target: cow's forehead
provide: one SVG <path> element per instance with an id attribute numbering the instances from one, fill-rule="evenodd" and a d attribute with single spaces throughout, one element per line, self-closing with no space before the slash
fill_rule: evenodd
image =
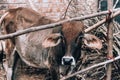
<path id="1" fill-rule="evenodd" d="M 64 36 L 65 37 L 68 44 L 72 42 L 71 41 L 75 39 L 78 35 L 79 33 L 84 31 L 84 26 L 82 22 L 78 21 L 72 21 L 64 23 L 62 27 L 64 27 L 62 29 Z"/>

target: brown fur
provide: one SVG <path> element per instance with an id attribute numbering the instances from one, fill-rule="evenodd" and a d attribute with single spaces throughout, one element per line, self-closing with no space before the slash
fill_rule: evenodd
<path id="1" fill-rule="evenodd" d="M 18 30 L 25 29 L 29 27 L 41 25 L 48 24 L 54 21 L 51 20 L 46 18 L 47 17 L 42 16 L 38 13 L 33 10 L 27 8 L 19 7 L 20 8 L 11 9 L 6 12 L 10 12 L 9 13 L 3 20 L 3 24 L 5 25 L 2 25 L 3 34 L 7 34 L 12 33 Z M 7 47 L 9 43 L 10 44 L 12 45 L 10 42 L 14 40 L 10 40 L 8 41 L 7 42 Z"/>
<path id="2" fill-rule="evenodd" d="M 52 23 L 53 21 L 43 16 L 42 16 L 38 13 L 33 10 L 27 8 L 19 7 L 20 8 L 11 9 L 6 12 L 10 12 L 9 13 L 3 20 L 2 27 L 1 27 L 3 31 L 3 34 L 7 34 L 15 32 L 18 30 L 20 30 L 28 28 L 33 26 L 33 27 L 35 26 L 47 24 Z M 10 56 L 15 44 L 15 38 L 11 38 L 13 39 L 6 40 L 6 52 L 7 56 Z M 32 37 L 34 36 L 35 35 L 31 36 L 31 38 L 30 38 L 28 39 L 33 39 Z"/>
<path id="3" fill-rule="evenodd" d="M 63 23 L 63 27 L 62 30 L 66 39 L 67 43 L 70 44 L 72 40 L 76 38 L 77 37 L 79 33 L 84 31 L 84 26 L 82 22 L 78 21 L 69 21 L 71 22 Z"/>
<path id="4" fill-rule="evenodd" d="M 5 17 L 2 22 L 2 27 L 1 27 L 3 31 L 2 30 L 3 34 L 7 34 L 15 32 L 19 30 L 22 30 L 33 26 L 33 27 L 35 26 L 48 24 L 54 22 L 54 21 L 47 18 L 43 16 L 42 16 L 38 13 L 33 10 L 27 8 L 19 7 L 20 8 L 11 9 L 6 12 L 9 12 L 9 14 L 5 16 Z M 14 45 L 15 47 L 17 41 L 15 40 L 18 38 L 12 38 L 8 40 L 6 40 L 6 53 L 8 58 L 11 54 L 14 48 Z M 30 42 L 35 41 L 36 43 L 40 43 L 37 41 L 42 41 L 40 40 L 39 39 L 37 35 L 36 37 L 34 36 L 38 33 L 39 34 L 38 32 L 33 32 L 35 33 L 30 33 L 29 38 L 28 36 Z M 45 34 L 47 33 L 43 30 L 42 34 L 43 33 L 40 37 L 43 36 L 44 37 L 44 33 Z M 47 35 L 49 33 L 48 31 Z M 52 32 L 51 30 L 50 32 Z M 41 35 L 41 31 L 40 33 Z"/>
<path id="5" fill-rule="evenodd" d="M 5 21 L 5 26 L 9 24 L 11 22 L 15 23 L 13 24 L 17 26 L 13 28 L 20 30 L 18 29 L 21 29 L 22 26 L 22 29 L 28 28 L 28 27 L 41 25 L 48 24 L 52 22 L 53 22 L 53 21 L 43 16 L 42 16 L 38 13 L 33 10 L 26 8 L 21 7 L 17 8 L 8 10 L 9 14 L 7 15 L 3 21 Z"/>

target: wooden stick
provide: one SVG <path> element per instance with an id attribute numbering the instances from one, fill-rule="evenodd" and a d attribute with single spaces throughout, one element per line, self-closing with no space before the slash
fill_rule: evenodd
<path id="1" fill-rule="evenodd" d="M 64 13 L 62 19 L 61 17 L 62 20 L 65 19 L 65 18 L 67 14 L 68 9 L 70 5 L 73 0 L 70 0 L 66 9 Z"/>
<path id="2" fill-rule="evenodd" d="M 108 54 L 108 56 L 107 54 L 108 58 L 113 58 L 113 28 L 114 24 L 113 26 L 113 20 L 110 18 L 109 17 L 110 16 L 113 14 L 111 13 L 110 15 L 109 13 L 108 19 L 109 19 L 107 23 L 108 24 L 107 31 L 108 45 L 108 50 L 107 48 L 108 52 L 107 50 Z M 107 76 L 106 75 L 106 80 L 111 80 L 112 70 L 112 63 L 110 64 L 108 64 L 108 66 L 106 74 Z M 111 0 L 107 0 L 108 6 L 108 10 L 114 9 L 113 8 L 113 1 Z"/>
<path id="3" fill-rule="evenodd" d="M 115 5 L 114 3 L 113 9 L 115 9 L 119 1 L 120 0 L 116 0 Z"/>
<path id="4" fill-rule="evenodd" d="M 86 29 L 85 32 L 89 32 L 94 29 L 98 27 L 104 23 L 106 22 L 106 18 L 104 18 L 104 19 L 100 21 L 94 25 Z M 120 11 L 115 12 L 112 16 L 110 16 L 111 19 L 115 17 L 120 14 Z"/>
<path id="5" fill-rule="evenodd" d="M 32 1 L 30 0 L 28 0 L 30 7 L 37 12 L 38 12 L 38 9 L 34 6 Z"/>
<path id="6" fill-rule="evenodd" d="M 16 2 L 0 2 L 0 4 L 26 4 L 28 3 Z"/>
<path id="7" fill-rule="evenodd" d="M 76 20 L 83 20 L 98 16 L 108 14 L 109 12 L 110 11 L 106 11 L 98 13 L 97 13 L 89 15 L 88 15 L 81 17 L 69 18 L 71 19 L 64 20 L 54 23 L 40 26 L 28 28 L 28 29 L 17 31 L 17 32 L 5 35 L 1 35 L 0 38 L 0 40 L 5 39 L 6 39 L 18 36 L 24 34 L 37 31 L 46 29 L 53 28 L 65 22 Z M 96 24 L 92 26 L 85 30 L 85 32 L 88 32 L 98 27 L 104 23 L 106 22 L 106 18 Z M 117 9 L 116 9 L 112 12 L 116 12 L 113 14 L 114 15 L 110 17 L 113 18 L 118 15 L 120 14 L 120 10 L 119 8 Z M 115 11 L 118 10 L 119 10 L 119 11 Z"/>

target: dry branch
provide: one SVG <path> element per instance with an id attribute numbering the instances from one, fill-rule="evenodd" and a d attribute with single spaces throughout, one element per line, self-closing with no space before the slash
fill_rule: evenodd
<path id="1" fill-rule="evenodd" d="M 32 1 L 30 0 L 28 0 L 30 7 L 37 12 L 38 12 L 38 9 L 34 6 Z"/>
<path id="2" fill-rule="evenodd" d="M 120 33 L 120 32 L 116 32 L 118 33 L 114 33 L 113 36 L 119 35 Z"/>
<path id="3" fill-rule="evenodd" d="M 108 24 L 107 31 L 108 45 L 108 50 L 107 48 L 108 52 L 107 50 L 108 55 L 107 53 L 108 57 L 109 58 L 113 58 L 113 20 L 112 19 L 108 19 L 110 20 L 106 23 Z M 112 64 L 109 64 L 108 67 L 106 74 L 107 75 L 106 80 L 111 80 L 112 68 Z M 108 10 L 113 9 L 113 4 L 112 6 L 113 2 L 112 0 L 107 0 L 108 6 Z M 111 14 L 113 13 L 109 14 L 109 16 L 113 15 Z"/>
<path id="4" fill-rule="evenodd" d="M 78 74 L 82 73 L 94 68 L 107 64 L 115 61 L 119 59 L 120 59 L 120 56 L 118 56 L 113 59 L 107 60 L 107 61 L 96 64 L 87 68 L 74 73 L 64 77 L 59 80 L 64 80 L 74 76 Z"/>
<path id="5" fill-rule="evenodd" d="M 108 14 L 109 12 L 110 11 L 105 11 L 103 12 L 97 13 L 89 15 L 88 15 L 81 17 L 69 18 L 71 19 L 64 20 L 54 23 L 40 26 L 28 28 L 28 29 L 17 31 L 17 32 L 5 35 L 1 35 L 0 38 L 0 40 L 5 39 L 11 38 L 17 36 L 27 33 L 34 32 L 39 30 L 50 29 L 48 28 L 53 28 L 63 23 L 68 21 L 79 20 L 83 20 L 98 16 Z M 87 32 L 88 32 L 94 29 L 95 28 L 99 27 L 101 25 L 106 22 L 106 19 L 103 19 L 103 20 L 99 22 L 91 27 L 89 27 L 89 28 L 84 31 Z M 113 16 L 110 17 L 113 18 L 118 15 L 120 14 L 120 8 L 116 9 L 115 9 L 111 12 L 115 12 L 113 15 Z M 114 11 L 118 11 L 116 12 Z"/>
<path id="6" fill-rule="evenodd" d="M 113 9 L 115 9 L 119 1 L 120 0 L 116 0 L 115 5 L 114 3 Z"/>
<path id="7" fill-rule="evenodd" d="M 26 4 L 28 3 L 20 2 L 0 2 L 0 4 Z"/>
<path id="8" fill-rule="evenodd" d="M 66 9 L 62 18 L 60 19 L 65 19 L 68 9 L 72 1 L 73 0 L 70 0 Z"/>
<path id="9" fill-rule="evenodd" d="M 98 27 L 104 23 L 106 22 L 106 18 L 100 21 L 94 25 L 86 29 L 85 32 L 89 32 L 94 29 Z M 118 15 L 120 15 L 120 11 L 115 12 L 110 18 L 111 18 L 111 19 L 117 16 Z"/>

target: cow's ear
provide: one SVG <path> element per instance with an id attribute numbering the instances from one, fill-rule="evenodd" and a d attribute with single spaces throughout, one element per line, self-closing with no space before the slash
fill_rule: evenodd
<path id="1" fill-rule="evenodd" d="M 53 33 L 55 34 L 51 34 L 43 41 L 42 46 L 45 48 L 57 46 L 61 41 L 61 34 L 59 33 Z"/>
<path id="2" fill-rule="evenodd" d="M 83 40 L 85 45 L 90 48 L 95 49 L 99 49 L 99 51 L 102 47 L 102 43 L 100 39 L 95 36 L 91 34 L 84 34 L 84 36 Z"/>

